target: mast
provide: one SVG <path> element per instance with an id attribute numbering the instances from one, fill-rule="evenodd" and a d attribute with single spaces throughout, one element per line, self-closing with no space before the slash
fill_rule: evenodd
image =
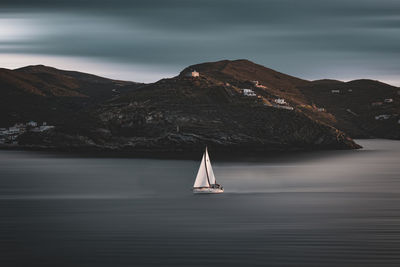
<path id="1" fill-rule="evenodd" d="M 204 154 L 204 162 L 207 178 L 207 180 L 210 187 L 211 187 L 211 185 L 208 172 L 207 165 L 207 157 L 208 153 L 207 151 L 207 147 L 206 145 L 206 150 Z"/>

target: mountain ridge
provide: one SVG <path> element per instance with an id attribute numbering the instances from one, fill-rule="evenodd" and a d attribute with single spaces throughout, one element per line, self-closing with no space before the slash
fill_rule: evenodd
<path id="1" fill-rule="evenodd" d="M 70 71 L 66 71 L 42 65 L 34 65 L 13 70 L 0 68 L 0 127 L 7 127 L 19 122 L 34 120 L 48 121 L 54 124 L 58 121 L 62 121 L 64 117 L 70 117 L 69 114 L 74 115 L 81 110 L 109 99 L 120 93 L 132 90 L 142 85 L 138 83 L 127 82 L 109 79 L 85 73 Z"/>
<path id="2" fill-rule="evenodd" d="M 353 137 L 376 137 L 400 138 L 398 134 L 398 125 L 393 123 L 394 117 L 384 121 L 375 121 L 374 116 L 382 110 L 371 109 L 371 99 L 378 97 L 393 97 L 394 103 L 381 106 L 383 111 L 397 112 L 400 99 L 394 94 L 398 88 L 374 81 L 366 80 L 358 80 L 347 82 L 326 79 L 314 81 L 309 81 L 281 73 L 246 60 L 224 60 L 191 65 L 185 68 L 175 77 L 162 79 L 154 83 L 146 84 L 127 83 L 129 90 L 109 95 L 82 108 L 69 119 L 59 124 L 56 130 L 45 133 L 26 134 L 20 138 L 22 145 L 29 147 L 49 147 L 73 150 L 81 148 L 99 150 L 138 152 L 153 151 L 178 151 L 201 150 L 206 143 L 217 150 L 226 151 L 237 148 L 241 151 L 274 151 L 312 149 L 341 149 L 358 147 L 346 133 Z M 39 79 L 54 71 L 54 68 L 41 70 L 44 66 L 39 65 L 17 70 L 31 76 L 39 73 Z M 58 69 L 56 74 L 75 78 L 86 74 L 77 75 L 72 71 L 63 71 Z M 353 108 L 349 111 L 346 105 L 354 104 L 367 111 L 365 116 L 360 116 L 358 108 Z M 115 82 L 106 83 L 102 90 L 112 92 L 116 86 Z M 256 97 L 246 97 L 242 92 L 243 87 L 253 90 Z M 199 77 L 188 77 L 193 70 L 199 71 Z M 98 79 L 96 75 L 83 77 L 84 83 L 89 82 L 84 78 Z M 344 91 L 339 94 L 331 92 L 339 87 Z M 368 95 L 362 96 L 363 87 Z M 57 97 L 54 99 L 67 99 L 64 97 Z M 86 97 L 77 97 L 81 101 Z"/>

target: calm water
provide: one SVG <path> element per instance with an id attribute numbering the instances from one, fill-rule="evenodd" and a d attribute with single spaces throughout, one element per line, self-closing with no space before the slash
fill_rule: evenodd
<path id="1" fill-rule="evenodd" d="M 356 151 L 335 151 L 298 154 L 294 156 L 253 160 L 214 161 L 214 171 L 218 181 L 224 185 L 226 193 L 219 195 L 193 195 L 190 190 L 199 164 L 197 161 L 99 158 L 77 158 L 44 153 L 9 151 L 0 151 L 0 266 L 249 266 L 282 265 L 304 266 L 349 265 L 367 266 L 400 265 L 400 141 L 360 140 L 365 149 Z"/>

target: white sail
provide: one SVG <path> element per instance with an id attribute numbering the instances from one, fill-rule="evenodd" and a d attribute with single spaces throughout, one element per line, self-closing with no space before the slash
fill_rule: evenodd
<path id="1" fill-rule="evenodd" d="M 203 154 L 202 160 L 198 171 L 194 185 L 194 188 L 201 187 L 208 187 L 210 186 L 208 182 L 206 167 L 205 162 L 205 154 Z"/>
<path id="2" fill-rule="evenodd" d="M 207 193 L 205 194 L 214 193 L 223 193 L 224 191 L 223 187 L 221 185 L 217 184 L 216 183 L 215 175 L 214 174 L 208 152 L 207 147 L 205 151 L 206 152 L 204 152 L 196 178 L 194 185 L 193 192 L 193 193 L 197 194 L 198 193 Z"/>
<path id="3" fill-rule="evenodd" d="M 216 184 L 216 181 L 212 167 L 211 162 L 209 157 L 207 147 L 206 149 L 206 153 L 205 151 L 206 157 L 206 166 L 207 168 L 209 181 L 211 185 L 214 184 Z"/>

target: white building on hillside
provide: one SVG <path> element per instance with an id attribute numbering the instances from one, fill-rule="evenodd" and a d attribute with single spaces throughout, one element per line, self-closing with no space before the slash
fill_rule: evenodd
<path id="1" fill-rule="evenodd" d="M 390 118 L 390 115 L 386 114 L 380 114 L 382 115 L 375 116 L 375 120 L 386 120 Z"/>
<path id="2" fill-rule="evenodd" d="M 36 126 L 38 125 L 37 122 L 33 121 L 28 121 L 30 122 L 26 123 L 26 126 L 38 127 Z"/>
<path id="3" fill-rule="evenodd" d="M 256 96 L 255 92 L 251 89 L 248 89 L 244 88 L 246 89 L 241 89 L 242 94 L 245 96 L 255 97 Z"/>
<path id="4" fill-rule="evenodd" d="M 334 90 L 331 90 L 331 93 L 340 93 L 340 90 L 336 90 L 338 89 Z"/>
<path id="5" fill-rule="evenodd" d="M 194 70 L 192 71 L 191 71 L 185 74 L 187 75 L 184 76 L 191 77 L 199 77 L 199 72 L 198 72 Z"/>
<path id="6" fill-rule="evenodd" d="M 286 103 L 285 99 L 281 98 L 276 99 L 274 101 L 276 102 L 274 103 L 281 104 L 283 105 L 284 104 L 286 104 Z"/>

